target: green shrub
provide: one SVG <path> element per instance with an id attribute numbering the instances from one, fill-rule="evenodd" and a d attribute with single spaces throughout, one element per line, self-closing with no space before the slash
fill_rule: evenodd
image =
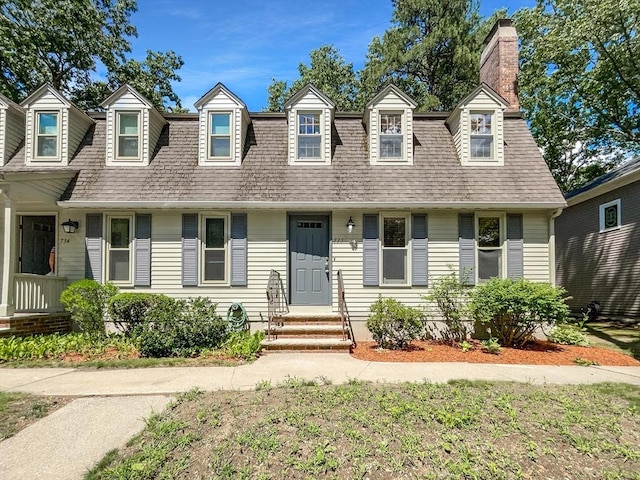
<path id="1" fill-rule="evenodd" d="M 536 330 L 541 327 L 551 327 L 564 320 L 568 314 L 568 308 L 563 298 L 565 291 L 559 287 L 554 287 L 548 283 L 541 283 L 533 282 L 523 279 L 516 280 L 494 278 L 483 284 L 476 286 L 471 293 L 470 311 L 473 316 L 481 322 L 489 325 L 492 336 L 496 337 L 502 345 L 520 347 L 532 339 Z"/>
<path id="2" fill-rule="evenodd" d="M 159 302 L 164 295 L 156 294 L 125 292 L 117 294 L 111 298 L 108 303 L 108 314 L 115 327 L 126 335 L 131 337 L 141 327 L 145 319 L 147 312 L 152 308 L 155 303 Z"/>
<path id="3" fill-rule="evenodd" d="M 469 337 L 471 328 L 468 316 L 468 306 L 470 289 L 465 285 L 466 281 L 461 281 L 457 273 L 453 272 L 436 280 L 432 284 L 429 294 L 422 296 L 424 300 L 435 303 L 441 315 L 444 324 L 444 328 L 431 328 L 430 332 L 433 337 L 438 336 L 446 342 L 455 343 L 463 342 Z"/>
<path id="4" fill-rule="evenodd" d="M 493 354 L 498 354 L 501 348 L 501 346 L 497 338 L 493 337 L 490 338 L 482 341 L 483 349 L 484 350 L 488 353 Z"/>
<path id="5" fill-rule="evenodd" d="M 147 312 L 146 319 L 138 335 L 139 348 L 142 355 L 149 357 L 194 356 L 204 350 L 220 347 L 228 337 L 227 324 L 216 312 L 217 305 L 204 298 L 184 300 L 176 300 L 169 297 L 164 297 L 159 301 Z"/>
<path id="6" fill-rule="evenodd" d="M 560 324 L 553 328 L 548 335 L 548 338 L 551 342 L 566 345 L 589 346 L 589 342 L 585 333 L 584 330 L 577 325 L 565 323 L 566 324 Z"/>
<path id="7" fill-rule="evenodd" d="M 94 280 L 84 279 L 73 283 L 66 288 L 62 293 L 60 299 L 62 303 L 71 314 L 73 320 L 75 321 L 82 331 L 90 335 L 104 336 L 106 332 L 105 327 L 105 321 L 106 307 L 108 300 L 118 293 L 118 287 L 110 283 L 101 284 Z"/>
<path id="8" fill-rule="evenodd" d="M 421 338 L 424 332 L 424 319 L 421 311 L 405 305 L 393 298 L 384 298 L 381 296 L 370 308 L 371 313 L 368 318 L 366 324 L 374 339 L 380 347 L 392 349 L 406 349 L 411 341 Z"/>
<path id="9" fill-rule="evenodd" d="M 241 358 L 247 360 L 251 360 L 256 359 L 262 347 L 261 343 L 265 336 L 264 332 L 258 331 L 251 335 L 248 331 L 242 331 L 240 332 L 233 332 L 223 345 L 223 351 L 228 355 L 232 357 Z"/>

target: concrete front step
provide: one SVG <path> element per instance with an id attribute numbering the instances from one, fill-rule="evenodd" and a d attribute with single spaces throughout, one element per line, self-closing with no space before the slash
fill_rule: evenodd
<path id="1" fill-rule="evenodd" d="M 321 351 L 332 352 L 349 352 L 352 343 L 351 340 L 346 340 L 331 338 L 279 338 L 270 341 L 266 339 L 262 341 L 262 345 L 266 352 L 270 352 L 285 351 L 289 352 L 296 351 L 310 351 L 317 352 Z"/>

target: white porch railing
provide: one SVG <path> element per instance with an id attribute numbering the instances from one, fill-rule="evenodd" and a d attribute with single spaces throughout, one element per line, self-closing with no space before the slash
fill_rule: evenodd
<path id="1" fill-rule="evenodd" d="M 14 274 L 15 290 L 15 312 L 60 312 L 65 310 L 60 301 L 60 295 L 67 285 L 68 281 L 67 277 L 46 276 L 31 274 Z"/>

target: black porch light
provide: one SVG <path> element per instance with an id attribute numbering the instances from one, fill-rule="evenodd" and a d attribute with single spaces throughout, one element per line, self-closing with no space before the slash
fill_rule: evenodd
<path id="1" fill-rule="evenodd" d="M 73 221 L 70 219 L 67 221 L 63 222 L 61 226 L 62 226 L 65 233 L 75 233 L 75 232 L 79 227 L 79 222 L 77 221 Z"/>

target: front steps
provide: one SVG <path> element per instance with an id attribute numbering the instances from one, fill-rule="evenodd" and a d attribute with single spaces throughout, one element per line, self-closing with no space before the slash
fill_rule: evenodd
<path id="1" fill-rule="evenodd" d="M 267 336 L 262 342 L 263 352 L 349 352 L 352 342 L 348 337 L 344 341 L 342 321 L 338 314 L 302 313 L 287 313 L 273 319 L 270 332 L 268 327 L 264 329 Z M 271 339 L 268 338 L 271 332 Z"/>

